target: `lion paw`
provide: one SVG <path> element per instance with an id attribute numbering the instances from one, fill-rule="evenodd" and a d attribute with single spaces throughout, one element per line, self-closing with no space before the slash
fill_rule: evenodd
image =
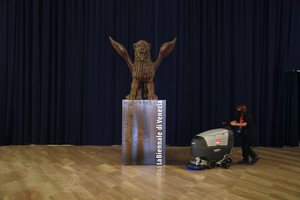
<path id="1" fill-rule="evenodd" d="M 152 95 L 148 95 L 148 99 L 151 100 L 157 100 L 159 98 L 154 94 Z"/>
<path id="2" fill-rule="evenodd" d="M 126 96 L 126 99 L 129 100 L 135 100 L 136 98 L 136 96 L 131 94 L 130 94 Z"/>

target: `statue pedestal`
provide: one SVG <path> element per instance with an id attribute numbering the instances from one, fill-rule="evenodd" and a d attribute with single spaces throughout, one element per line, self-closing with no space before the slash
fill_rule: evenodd
<path id="1" fill-rule="evenodd" d="M 165 134 L 166 114 L 166 100 L 123 100 L 122 103 L 122 165 L 164 165 L 165 163 L 166 138 Z"/>

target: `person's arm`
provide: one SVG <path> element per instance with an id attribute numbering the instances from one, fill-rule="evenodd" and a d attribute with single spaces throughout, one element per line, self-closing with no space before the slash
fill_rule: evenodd
<path id="1" fill-rule="evenodd" d="M 243 127 L 247 126 L 247 122 L 244 122 L 240 123 L 235 120 L 233 121 L 231 121 L 230 125 L 234 126 L 238 126 Z"/>
<path id="2" fill-rule="evenodd" d="M 240 123 L 235 123 L 236 125 L 234 126 L 238 126 L 243 127 L 247 126 L 247 122 L 244 122 Z"/>
<path id="3" fill-rule="evenodd" d="M 237 122 L 238 121 L 234 120 L 230 122 L 231 127 L 232 126 L 235 126 Z"/>

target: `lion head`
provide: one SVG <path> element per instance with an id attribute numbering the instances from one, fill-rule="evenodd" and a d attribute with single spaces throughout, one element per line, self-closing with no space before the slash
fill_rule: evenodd
<path id="1" fill-rule="evenodd" d="M 133 44 L 135 59 L 136 60 L 143 60 L 150 59 L 150 54 L 151 44 L 144 40 L 139 40 L 139 41 Z"/>

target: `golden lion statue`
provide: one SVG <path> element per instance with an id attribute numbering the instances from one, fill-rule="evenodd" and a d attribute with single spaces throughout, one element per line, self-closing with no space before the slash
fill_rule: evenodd
<path id="1" fill-rule="evenodd" d="M 155 100 L 159 98 L 155 95 L 154 85 L 154 81 L 155 73 L 164 57 L 171 53 L 176 43 L 176 38 L 169 42 L 164 43 L 161 47 L 156 61 L 152 63 L 150 50 L 151 48 L 151 44 L 144 40 L 140 40 L 133 44 L 135 58 L 133 63 L 130 57 L 126 48 L 121 44 L 117 42 L 110 37 L 109 38 L 112 45 L 119 55 L 120 54 L 124 58 L 127 64 L 132 75 L 131 91 L 125 98 L 129 100 L 144 99 Z M 141 87 L 140 83 L 143 83 L 143 88 Z"/>

